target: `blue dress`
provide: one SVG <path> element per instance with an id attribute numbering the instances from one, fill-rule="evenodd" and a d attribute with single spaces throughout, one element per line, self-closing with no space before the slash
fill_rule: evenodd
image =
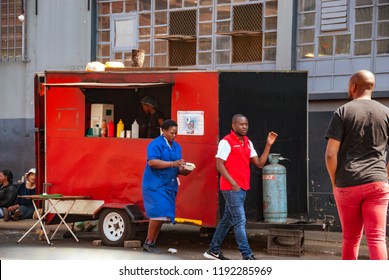
<path id="1" fill-rule="evenodd" d="M 182 159 L 182 151 L 180 145 L 173 141 L 171 148 L 168 144 L 163 134 L 153 140 L 147 147 L 147 161 L 142 183 L 142 192 L 146 214 L 150 218 L 169 217 L 172 223 L 174 223 L 176 205 L 175 204 L 176 196 L 178 189 L 177 177 L 179 172 L 177 167 L 175 167 L 160 169 L 151 168 L 147 162 L 150 160 L 157 159 L 165 161 L 173 161 Z"/>

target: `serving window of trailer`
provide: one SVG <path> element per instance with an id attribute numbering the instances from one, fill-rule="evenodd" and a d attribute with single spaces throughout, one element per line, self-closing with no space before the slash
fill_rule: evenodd
<path id="1" fill-rule="evenodd" d="M 85 135 L 90 135 L 90 130 L 95 124 L 96 119 L 108 121 L 104 116 L 109 116 L 108 118 L 113 120 L 115 131 L 114 137 L 116 137 L 116 127 L 120 120 L 124 123 L 124 130 L 131 130 L 131 125 L 136 121 L 139 126 L 139 138 L 152 138 L 148 133 L 150 116 L 150 112 L 146 112 L 140 101 L 147 96 L 147 100 L 153 100 L 155 105 L 155 110 L 157 110 L 168 120 L 171 116 L 171 84 L 152 84 L 147 86 L 139 84 L 135 84 L 124 88 L 106 88 L 102 87 L 88 88 L 82 88 L 85 96 Z M 99 121 L 99 128 L 101 126 Z M 98 108 L 96 113 L 96 107 Z"/>
<path id="2" fill-rule="evenodd" d="M 151 138 L 148 134 L 148 129 L 150 117 L 150 111 L 145 110 L 140 101 L 147 96 L 147 100 L 153 100 L 155 107 L 165 119 L 171 119 L 171 100 L 172 84 L 160 82 L 154 83 L 108 83 L 80 82 L 81 83 L 45 84 L 49 87 L 65 87 L 79 88 L 83 93 L 85 97 L 85 136 L 101 136 L 101 132 L 97 133 L 92 129 L 97 127 L 101 129 L 103 120 L 108 124 L 111 119 L 114 124 L 114 137 L 116 137 L 117 125 L 121 119 L 124 125 L 124 131 L 129 130 L 136 119 L 139 126 L 139 138 Z M 127 137 L 125 133 L 123 137 Z"/>

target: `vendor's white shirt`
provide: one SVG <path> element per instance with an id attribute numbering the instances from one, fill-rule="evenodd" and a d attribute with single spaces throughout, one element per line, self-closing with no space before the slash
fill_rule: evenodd
<path id="1" fill-rule="evenodd" d="M 227 140 L 223 139 L 219 142 L 217 153 L 215 157 L 223 160 L 226 161 L 231 151 L 231 147 Z M 251 158 L 252 158 L 258 155 L 251 141 L 249 139 L 250 157 Z"/>

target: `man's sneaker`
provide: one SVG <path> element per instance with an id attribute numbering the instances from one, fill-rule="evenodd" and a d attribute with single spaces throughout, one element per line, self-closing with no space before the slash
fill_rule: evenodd
<path id="1" fill-rule="evenodd" d="M 243 260 L 257 260 L 254 255 L 249 256 L 243 257 Z"/>
<path id="2" fill-rule="evenodd" d="M 155 243 L 144 243 L 143 248 L 144 251 L 151 253 L 157 254 L 161 254 L 161 251 L 156 247 Z"/>
<path id="3" fill-rule="evenodd" d="M 14 221 L 18 221 L 22 215 L 22 211 L 18 209 L 17 209 L 12 216 L 12 218 Z"/>
<path id="4" fill-rule="evenodd" d="M 208 249 L 203 255 L 205 257 L 209 259 L 220 260 L 229 260 L 229 259 L 225 257 L 222 253 L 222 252 L 218 251 L 220 252 L 213 252 Z"/>

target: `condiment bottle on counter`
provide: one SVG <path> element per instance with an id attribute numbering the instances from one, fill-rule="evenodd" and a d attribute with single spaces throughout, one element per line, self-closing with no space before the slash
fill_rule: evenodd
<path id="1" fill-rule="evenodd" d="M 101 137 L 106 137 L 107 135 L 107 125 L 106 120 L 102 120 L 101 135 Z"/>
<path id="2" fill-rule="evenodd" d="M 136 120 L 135 120 L 133 124 L 132 125 L 131 130 L 132 138 L 139 138 L 139 125 Z"/>
<path id="3" fill-rule="evenodd" d="M 93 136 L 100 136 L 100 131 L 99 124 L 96 124 L 96 127 L 93 128 Z"/>
<path id="4" fill-rule="evenodd" d="M 114 137 L 114 124 L 112 120 L 110 120 L 109 124 L 108 122 L 107 133 L 108 137 Z"/>
<path id="5" fill-rule="evenodd" d="M 124 129 L 124 124 L 121 119 L 120 120 L 117 125 L 117 128 L 116 137 L 119 138 L 121 137 L 121 134 Z"/>

